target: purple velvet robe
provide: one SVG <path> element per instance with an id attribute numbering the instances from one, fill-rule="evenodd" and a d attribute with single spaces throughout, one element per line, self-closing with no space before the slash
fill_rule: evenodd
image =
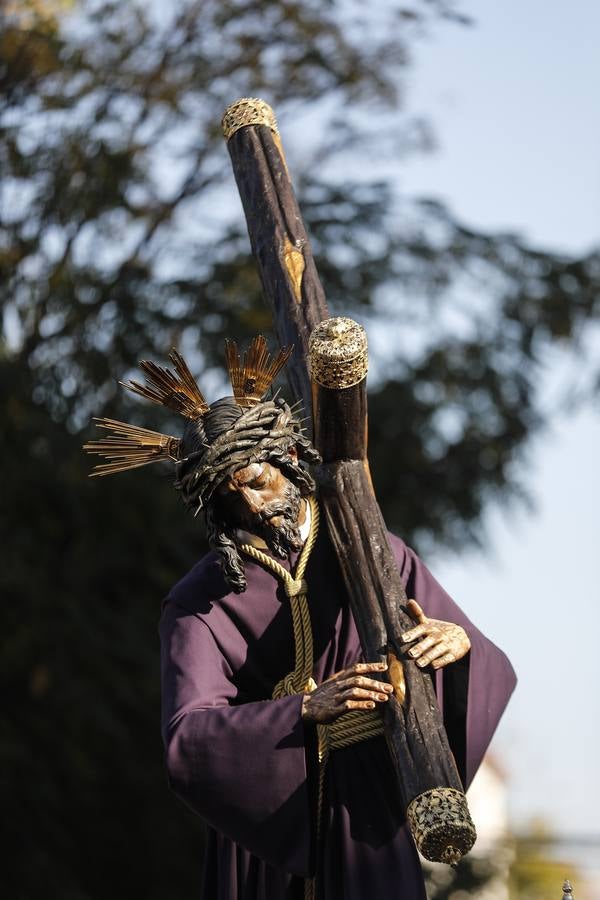
<path id="1" fill-rule="evenodd" d="M 271 700 L 272 687 L 295 666 L 291 617 L 286 597 L 274 575 L 246 559 L 247 590 L 238 596 L 228 591 L 216 555 L 210 552 L 176 585 L 165 602 L 160 628 L 162 649 L 163 729 L 170 786 L 210 826 L 202 894 L 205 900 L 294 900 L 303 898 L 303 878 L 318 870 L 318 900 L 421 900 L 425 895 L 419 861 L 400 806 L 385 740 L 382 736 L 331 753 L 327 764 L 321 849 L 318 853 L 314 841 L 316 758 L 314 727 L 301 721 L 301 696 Z M 390 536 L 407 595 L 416 598 L 429 616 L 463 625 L 473 645 L 468 657 L 438 673 L 436 688 L 453 752 L 466 785 L 472 780 L 516 682 L 508 658 L 472 625 L 418 558 L 400 539 Z M 362 658 L 359 641 L 334 553 L 323 526 L 306 572 L 314 645 L 314 674 L 318 683 Z"/>

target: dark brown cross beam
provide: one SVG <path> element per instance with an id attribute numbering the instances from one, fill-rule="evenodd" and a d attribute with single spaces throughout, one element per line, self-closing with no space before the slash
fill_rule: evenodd
<path id="1" fill-rule="evenodd" d="M 259 100 L 240 100 L 228 108 L 223 118 L 223 128 L 247 222 L 251 245 L 257 263 L 264 294 L 271 308 L 276 333 L 281 346 L 294 346 L 293 356 L 286 366 L 287 376 L 295 399 L 303 401 L 306 411 L 310 410 L 311 386 L 307 365 L 308 343 L 311 332 L 318 323 L 329 316 L 323 289 L 319 279 L 306 231 L 289 176 L 273 113 L 267 104 Z"/>
<path id="2" fill-rule="evenodd" d="M 407 599 L 372 486 L 367 459 L 366 342 L 363 351 L 363 369 L 353 357 L 362 338 L 351 320 L 330 319 L 307 236 L 289 176 L 273 112 L 264 101 L 244 99 L 230 106 L 223 117 L 224 131 L 266 300 L 272 309 L 276 333 L 281 345 L 294 343 L 295 351 L 287 372 L 295 399 L 301 399 L 308 411 L 312 405 L 315 443 L 324 460 L 318 475 L 321 503 L 345 582 L 366 661 L 389 661 L 388 673 L 395 690 L 389 703 L 384 705 L 384 728 L 402 799 L 419 849 L 429 858 L 453 863 L 470 848 L 475 837 L 461 783 L 439 712 L 430 676 L 408 659 L 400 635 L 415 625 L 404 608 Z M 329 369 L 351 373 L 349 381 L 329 379 L 327 356 L 333 346 L 333 362 Z M 309 343 L 312 332 L 312 381 L 308 369 Z M 434 826 L 422 826 L 433 809 Z M 450 819 L 460 819 L 462 824 L 449 828 Z M 345 360 L 334 353 L 349 354 Z"/>

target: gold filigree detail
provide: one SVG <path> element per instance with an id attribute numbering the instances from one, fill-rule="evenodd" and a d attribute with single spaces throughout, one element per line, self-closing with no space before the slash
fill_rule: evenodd
<path id="1" fill-rule="evenodd" d="M 366 333 L 363 327 L 350 318 L 344 317 L 336 317 L 322 321 L 313 331 L 309 340 L 309 363 L 312 380 L 324 387 L 334 389 L 345 389 L 361 382 L 366 376 L 368 368 L 368 350 Z"/>
<path id="2" fill-rule="evenodd" d="M 451 788 L 435 788 L 422 793 L 413 799 L 407 809 L 407 820 L 417 848 L 426 859 L 435 862 L 442 862 L 452 865 L 456 864 L 472 847 L 476 839 L 476 830 L 470 815 L 465 794 L 461 791 Z"/>
<path id="3" fill-rule="evenodd" d="M 269 104 L 259 98 L 240 98 L 228 107 L 224 113 L 221 122 L 225 139 L 229 140 L 234 133 L 244 127 L 266 125 L 275 135 L 279 135 L 275 114 Z"/>

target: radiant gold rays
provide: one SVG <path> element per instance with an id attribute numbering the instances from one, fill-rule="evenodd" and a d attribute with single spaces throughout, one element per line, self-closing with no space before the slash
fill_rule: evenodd
<path id="1" fill-rule="evenodd" d="M 150 360 L 142 360 L 139 364 L 146 378 L 146 386 L 134 381 L 127 383 L 121 382 L 127 389 L 156 403 L 164 406 L 190 419 L 198 418 L 206 413 L 209 407 L 186 363 L 182 356 L 176 350 L 172 350 L 169 357 L 175 368 L 175 372 L 160 366 Z"/>
<path id="2" fill-rule="evenodd" d="M 113 474 L 168 459 L 178 461 L 180 457 L 181 439 L 108 418 L 95 418 L 96 424 L 109 432 L 105 437 L 85 444 L 83 449 L 88 453 L 98 455 L 107 461 L 94 467 L 93 476 Z M 146 378 L 145 385 L 135 381 L 121 382 L 127 389 L 153 402 L 166 407 L 191 420 L 201 419 L 210 409 L 183 357 L 175 349 L 169 355 L 174 371 L 147 360 L 140 361 L 140 367 Z M 265 338 L 261 334 L 253 339 L 241 362 L 237 343 L 226 342 L 226 358 L 234 396 L 239 406 L 248 409 L 261 402 L 272 382 L 291 354 L 292 348 L 284 348 L 273 358 L 269 355 Z"/>
<path id="3" fill-rule="evenodd" d="M 232 341 L 226 341 L 226 362 L 235 399 L 240 407 L 249 408 L 260 402 L 276 376 L 291 355 L 292 347 L 282 348 L 273 360 L 268 351 L 266 340 L 261 334 L 253 339 L 249 348 L 244 354 L 242 364 L 236 342 Z"/>
<path id="4" fill-rule="evenodd" d="M 94 467 L 91 476 L 102 476 L 120 472 L 168 459 L 177 460 L 180 441 L 175 437 L 107 418 L 95 418 L 94 420 L 98 427 L 106 429 L 110 434 L 98 440 L 86 443 L 83 448 L 86 452 L 100 456 L 108 461 Z"/>

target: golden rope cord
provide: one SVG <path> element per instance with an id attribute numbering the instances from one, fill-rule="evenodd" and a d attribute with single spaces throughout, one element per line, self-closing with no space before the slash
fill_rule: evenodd
<path id="1" fill-rule="evenodd" d="M 309 608 L 306 594 L 307 586 L 303 578 L 310 554 L 317 539 L 320 517 L 319 507 L 315 499 L 311 497 L 308 502 L 311 510 L 311 522 L 309 534 L 298 560 L 294 575 L 288 572 L 281 564 L 265 553 L 249 544 L 242 545 L 240 549 L 268 569 L 280 579 L 289 598 L 293 626 L 295 650 L 295 669 L 278 683 L 273 690 L 273 699 L 313 690 L 317 686 L 312 677 L 313 663 L 313 642 Z"/>
<path id="2" fill-rule="evenodd" d="M 241 544 L 241 550 L 269 570 L 281 580 L 290 601 L 295 647 L 295 669 L 276 684 L 272 694 L 273 700 L 296 694 L 310 692 L 317 687 L 312 675 L 313 665 L 313 639 L 307 595 L 307 585 L 303 578 L 310 555 L 318 535 L 320 513 L 317 501 L 312 496 L 309 500 L 311 512 L 311 523 L 309 535 L 302 549 L 294 575 L 289 572 L 273 558 L 250 544 Z M 317 845 L 320 839 L 323 802 L 325 768 L 330 751 L 348 746 L 384 734 L 381 714 L 376 710 L 356 710 L 347 712 L 329 725 L 317 725 L 319 771 L 317 809 Z M 314 900 L 316 888 L 315 878 L 305 879 L 304 900 Z"/>

